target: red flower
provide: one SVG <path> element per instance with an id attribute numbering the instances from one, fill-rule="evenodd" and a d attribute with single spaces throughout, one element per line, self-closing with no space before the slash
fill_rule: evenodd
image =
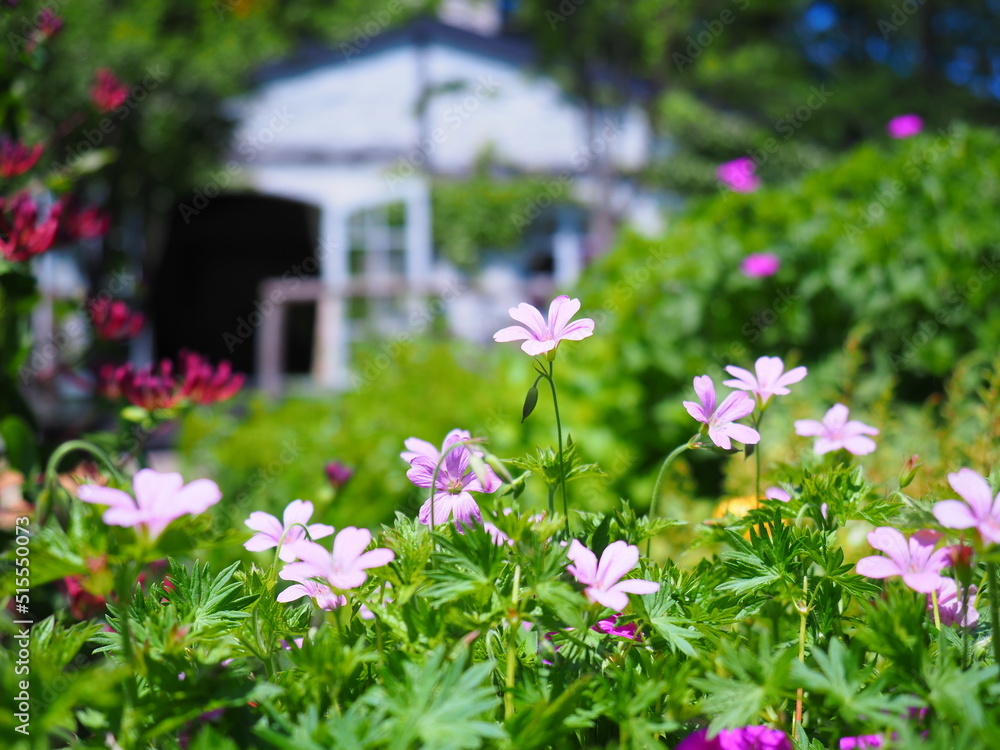
<path id="1" fill-rule="evenodd" d="M 227 400 L 236 394 L 243 385 L 244 375 L 232 373 L 231 365 L 225 361 L 214 367 L 199 355 L 189 352 L 181 352 L 180 365 L 176 372 L 171 360 L 165 359 L 160 362 L 158 367 L 151 365 L 138 369 L 129 364 L 116 368 L 108 365 L 100 369 L 98 389 L 101 394 L 112 400 L 123 398 L 133 404 L 149 411 L 171 409 L 188 403 L 205 405 Z"/>
<path id="2" fill-rule="evenodd" d="M 108 232 L 111 222 L 111 216 L 106 212 L 101 210 L 95 205 L 81 207 L 78 201 L 74 198 L 63 201 L 63 211 L 59 229 L 60 239 L 70 242 L 100 238 Z"/>
<path id="3" fill-rule="evenodd" d="M 132 311 L 123 301 L 100 298 L 91 301 L 88 306 L 89 312 L 94 329 L 100 339 L 108 341 L 124 341 L 132 338 L 138 334 L 145 322 L 145 316 L 141 313 Z"/>
<path id="4" fill-rule="evenodd" d="M 0 142 L 0 178 L 11 178 L 21 175 L 33 167 L 41 156 L 44 146 L 40 143 L 30 148 L 19 142 L 2 138 Z"/>
<path id="5" fill-rule="evenodd" d="M 125 102 L 129 94 L 129 89 L 120 82 L 108 68 L 101 68 L 95 75 L 95 82 L 90 91 L 91 101 L 100 112 L 111 112 Z"/>
<path id="6" fill-rule="evenodd" d="M 24 193 L 20 193 L 10 200 L 0 199 L 0 252 L 6 259 L 16 262 L 25 261 L 46 251 L 54 241 L 62 205 L 55 204 L 44 221 L 39 221 L 37 207 L 33 200 Z"/>

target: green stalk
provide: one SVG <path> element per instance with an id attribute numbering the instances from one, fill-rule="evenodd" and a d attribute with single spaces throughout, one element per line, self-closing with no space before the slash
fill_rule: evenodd
<path id="1" fill-rule="evenodd" d="M 549 371 L 546 377 L 550 385 L 553 399 L 554 412 L 557 424 L 558 456 L 560 475 L 560 482 L 562 490 L 563 508 L 565 519 L 567 537 L 570 533 L 568 507 L 568 494 L 563 452 L 563 446 L 561 422 L 556 389 L 554 378 L 554 360 L 549 360 Z"/>
<path id="2" fill-rule="evenodd" d="M 998 580 L 996 566 L 996 562 L 986 562 L 988 580 L 990 613 L 991 621 L 991 635 L 993 646 L 995 664 L 1000 665 L 1000 627 L 997 626 L 1000 624 L 1000 592 L 998 592 Z"/>
<path id="3" fill-rule="evenodd" d="M 124 483 L 124 478 L 109 456 L 97 446 L 84 440 L 71 440 L 61 445 L 51 454 L 46 469 L 45 478 L 46 492 L 40 494 L 36 511 L 37 522 L 41 528 L 47 516 L 51 502 L 51 496 L 58 482 L 58 467 L 63 458 L 70 453 L 77 450 L 89 453 L 107 466 L 116 481 Z"/>
<path id="4" fill-rule="evenodd" d="M 515 565 L 512 598 L 512 608 L 515 613 L 509 622 L 509 640 L 507 651 L 506 676 L 504 698 L 505 720 L 510 720 L 514 714 L 514 701 L 513 690 L 515 686 L 517 655 L 517 640 L 519 621 L 516 611 L 519 594 L 520 578 L 521 570 L 520 565 Z"/>
<path id="5" fill-rule="evenodd" d="M 651 516 L 656 511 L 662 484 L 666 469 L 673 461 L 678 456 L 687 449 L 692 448 L 699 435 L 696 434 L 685 443 L 674 449 L 665 459 L 661 465 L 652 493 L 649 512 Z M 647 548 L 646 553 L 648 558 L 650 552 L 652 536 L 647 541 Z"/>

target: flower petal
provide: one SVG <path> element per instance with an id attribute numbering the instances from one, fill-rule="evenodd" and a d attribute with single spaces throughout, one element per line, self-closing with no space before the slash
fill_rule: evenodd
<path id="1" fill-rule="evenodd" d="M 511 318 L 520 323 L 537 339 L 543 339 L 547 337 L 548 333 L 548 327 L 544 319 L 538 309 L 531 305 L 526 303 L 520 303 L 517 307 L 511 308 L 508 311 Z"/>
<path id="2" fill-rule="evenodd" d="M 859 560 L 856 565 L 856 572 L 861 575 L 871 578 L 882 579 L 897 575 L 901 575 L 902 571 L 896 563 L 888 557 L 879 555 L 865 557 Z"/>
<path id="3" fill-rule="evenodd" d="M 992 491 L 986 479 L 972 469 L 962 468 L 957 472 L 948 475 L 949 484 L 971 507 L 975 516 L 980 520 L 989 517 L 993 502 Z"/>
<path id="4" fill-rule="evenodd" d="M 619 540 L 608 545 L 603 551 L 597 566 L 595 584 L 608 589 L 617 582 L 637 565 L 640 556 L 638 547 Z"/>
<path id="5" fill-rule="evenodd" d="M 297 499 L 290 502 L 283 512 L 283 524 L 286 529 L 296 524 L 307 525 L 313 513 L 314 509 L 312 502 Z"/>
<path id="6" fill-rule="evenodd" d="M 732 439 L 744 444 L 755 444 L 759 443 L 761 437 L 758 431 L 748 426 L 735 423 L 729 423 L 722 428 L 725 433 Z"/>
<path id="7" fill-rule="evenodd" d="M 592 584 L 596 581 L 598 565 L 596 555 L 574 538 L 569 546 L 567 557 L 573 564 L 567 568 L 577 581 L 586 585 Z"/>
<path id="8" fill-rule="evenodd" d="M 549 306 L 548 315 L 548 328 L 550 335 L 554 338 L 561 338 L 560 333 L 569 323 L 572 318 L 579 310 L 581 306 L 580 300 L 575 298 L 571 299 L 568 295 L 560 295 L 553 299 Z"/>
<path id="9" fill-rule="evenodd" d="M 812 437 L 821 435 L 826 432 L 825 426 L 820 422 L 816 420 L 795 420 L 794 425 L 796 434 L 801 436 Z"/>
<path id="10" fill-rule="evenodd" d="M 533 334 L 523 326 L 508 326 L 496 332 L 493 337 L 495 342 L 503 343 L 535 338 Z"/>

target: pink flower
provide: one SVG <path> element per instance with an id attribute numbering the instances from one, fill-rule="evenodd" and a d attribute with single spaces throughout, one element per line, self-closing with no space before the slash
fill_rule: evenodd
<path id="1" fill-rule="evenodd" d="M 787 503 L 791 500 L 789 493 L 780 487 L 773 486 L 766 489 L 765 494 L 765 498 L 776 500 Z"/>
<path id="2" fill-rule="evenodd" d="M 76 197 L 63 200 L 61 204 L 63 208 L 59 229 L 59 241 L 72 242 L 83 240 L 92 240 L 105 236 L 111 227 L 111 214 L 95 205 L 82 207 Z"/>
<path id="3" fill-rule="evenodd" d="M 453 443 L 471 440 L 471 435 L 467 430 L 453 429 L 447 435 L 440 450 L 435 446 L 427 441 L 414 437 L 407 438 L 404 443 L 407 450 L 401 453 L 400 457 L 408 463 L 412 463 L 414 458 L 423 457 L 436 464 L 440 461 L 441 456 Z M 483 452 L 471 448 L 476 455 L 481 456 Z"/>
<path id="4" fill-rule="evenodd" d="M 716 409 L 716 396 L 714 383 L 709 375 L 694 377 L 694 389 L 701 403 L 682 402 L 688 412 L 694 419 L 707 425 L 708 434 L 714 444 L 724 449 L 731 449 L 731 439 L 746 444 L 757 444 L 760 439 L 759 433 L 750 426 L 735 424 L 735 420 L 748 416 L 755 408 L 755 401 L 740 391 L 732 392 Z"/>
<path id="5" fill-rule="evenodd" d="M 807 369 L 801 365 L 784 373 L 784 363 L 780 357 L 770 357 L 762 356 L 755 361 L 755 375 L 744 369 L 729 365 L 725 369 L 734 379 L 724 381 L 723 385 L 752 393 L 762 408 L 766 406 L 773 395 L 788 395 L 790 392 L 787 386 L 801 381 L 807 375 Z"/>
<path id="6" fill-rule="evenodd" d="M 0 198 L 0 255 L 12 262 L 23 262 L 49 249 L 55 240 L 57 230 L 62 209 L 62 204 L 58 203 L 53 206 L 44 220 L 39 219 L 37 205 L 26 193 L 20 193 L 10 199 Z"/>
<path id="7" fill-rule="evenodd" d="M 428 443 L 412 438 L 406 441 L 406 446 L 416 449 L 402 454 L 404 458 L 408 455 L 414 455 L 407 476 L 414 485 L 423 488 L 431 488 L 436 474 L 435 494 L 421 506 L 418 517 L 419 522 L 429 526 L 432 503 L 435 526 L 454 516 L 456 527 L 482 523 L 482 514 L 471 492 L 491 493 L 498 489 L 501 483 L 499 478 L 489 466 L 484 466 L 484 485 L 472 469 L 470 463 L 471 455 L 483 455 L 463 444 L 448 451 L 449 446 L 468 438 L 468 433 L 454 429 L 446 438 L 441 459 L 435 448 Z"/>
<path id="8" fill-rule="evenodd" d="M 621 580 L 623 576 L 636 567 L 639 559 L 639 548 L 622 541 L 613 542 L 604 549 L 599 562 L 593 552 L 574 539 L 569 547 L 568 556 L 573 563 L 566 568 L 585 588 L 583 592 L 587 599 L 619 612 L 628 606 L 628 593 L 639 594 L 651 594 L 659 590 L 661 584 L 641 579 Z"/>
<path id="9" fill-rule="evenodd" d="M 592 630 L 603 633 L 632 640 L 641 640 L 641 634 L 637 632 L 637 627 L 635 623 L 626 623 L 620 626 L 616 624 L 619 617 L 621 617 L 621 612 L 603 619 L 593 626 Z"/>
<path id="10" fill-rule="evenodd" d="M 741 264 L 741 272 L 746 276 L 752 278 L 759 278 L 771 276 L 779 270 L 780 266 L 780 260 L 777 255 L 770 253 L 754 253 L 745 257 Z"/>
<path id="11" fill-rule="evenodd" d="M 709 740 L 707 728 L 699 730 L 686 738 L 677 746 L 676 750 L 792 750 L 792 745 L 785 732 L 765 726 L 755 725 L 733 729 L 723 730 L 713 738 Z"/>
<path id="12" fill-rule="evenodd" d="M 963 602 L 964 592 L 960 592 L 958 586 L 952 578 L 943 578 L 942 583 L 937 589 L 939 615 L 943 625 L 957 625 L 969 628 L 974 628 L 979 619 L 979 614 L 973 605 L 976 595 L 977 586 L 973 585 L 969 587 L 967 594 L 967 602 Z M 933 611 L 933 599 L 929 594 L 927 600 L 927 611 Z"/>
<path id="13" fill-rule="evenodd" d="M 120 82 L 108 68 L 102 68 L 96 72 L 94 84 L 90 92 L 91 101 L 100 112 L 107 113 L 121 106 L 128 99 L 129 89 Z"/>
<path id="14" fill-rule="evenodd" d="M 306 577 L 300 579 L 287 577 L 283 569 L 279 575 L 286 580 L 293 580 L 298 581 L 280 592 L 276 598 L 278 603 L 286 603 L 306 597 L 313 599 L 319 609 L 329 611 L 334 610 L 347 604 L 347 600 L 345 596 L 333 592 L 330 587 Z"/>
<path id="15" fill-rule="evenodd" d="M 137 527 L 151 539 L 156 539 L 172 521 L 185 515 L 201 513 L 221 500 L 221 493 L 215 482 L 207 479 L 198 479 L 184 486 L 181 474 L 175 473 L 162 473 L 149 469 L 142 469 L 135 474 L 133 481 L 135 500 L 123 490 L 95 485 L 82 485 L 78 491 L 79 499 L 85 502 L 108 506 L 103 516 L 105 524 L 126 527 Z"/>
<path id="16" fill-rule="evenodd" d="M 908 138 L 919 134 L 923 128 L 923 121 L 921 117 L 915 114 L 905 114 L 893 118 L 886 124 L 886 130 L 890 137 L 897 139 Z"/>
<path id="17" fill-rule="evenodd" d="M 0 142 L 0 177 L 7 179 L 18 176 L 32 168 L 41 156 L 43 149 L 43 144 L 39 143 L 29 148 L 22 143 L 2 138 Z"/>
<path id="18" fill-rule="evenodd" d="M 395 559 L 394 551 L 386 548 L 378 548 L 365 552 L 372 539 L 371 533 L 366 529 L 346 527 L 334 537 L 332 553 L 320 544 L 309 541 L 299 541 L 294 546 L 294 552 L 301 561 L 286 564 L 279 574 L 282 579 L 302 582 L 314 579 L 323 579 L 319 581 L 333 589 L 343 591 L 360 587 L 367 579 L 366 569 L 384 566 Z"/>
<path id="19" fill-rule="evenodd" d="M 579 310 L 582 303 L 577 299 L 570 299 L 566 294 L 555 298 L 550 304 L 547 322 L 542 316 L 538 309 L 526 303 L 522 303 L 508 311 L 510 316 L 524 325 L 504 328 L 494 334 L 494 341 L 499 342 L 525 341 L 521 346 L 523 351 L 533 356 L 556 350 L 562 340 L 578 341 L 592 335 L 594 330 L 594 320 L 587 318 L 570 323 L 571 319 Z"/>
<path id="20" fill-rule="evenodd" d="M 309 538 L 313 540 L 323 538 L 334 533 L 334 527 L 323 524 L 308 524 L 314 509 L 311 501 L 295 500 L 287 505 L 283 513 L 283 521 L 279 521 L 275 516 L 261 511 L 252 512 L 244 524 L 258 533 L 251 537 L 244 545 L 247 550 L 256 552 L 282 546 L 278 557 L 285 562 L 293 562 L 296 558 L 293 545 L 305 539 L 307 532 Z"/>
<path id="21" fill-rule="evenodd" d="M 865 455 L 875 451 L 876 443 L 864 435 L 878 435 L 880 430 L 855 420 L 848 421 L 849 411 L 848 407 L 842 404 L 835 404 L 826 414 L 821 422 L 814 420 L 796 420 L 795 425 L 796 433 L 801 436 L 814 436 L 818 438 L 815 444 L 815 453 L 821 455 L 839 449 L 843 449 L 854 455 Z"/>
<path id="22" fill-rule="evenodd" d="M 875 549 L 885 552 L 887 556 L 878 555 L 865 557 L 858 561 L 856 568 L 857 573 L 868 577 L 882 579 L 898 575 L 902 577 L 904 583 L 917 592 L 928 594 L 942 586 L 944 579 L 938 572 L 949 565 L 949 552 L 946 548 L 935 550 L 935 546 L 941 535 L 937 532 L 926 530 L 915 532 L 908 541 L 899 530 L 891 527 L 880 527 L 867 534 L 868 543 Z"/>
<path id="23" fill-rule="evenodd" d="M 100 339 L 108 341 L 125 341 L 135 337 L 141 330 L 145 322 L 144 314 L 131 310 L 126 303 L 120 300 L 113 301 L 103 297 L 92 300 L 87 306 L 94 329 Z"/>
<path id="24" fill-rule="evenodd" d="M 995 498 L 986 479 L 972 469 L 962 468 L 957 472 L 948 475 L 950 485 L 966 502 L 954 499 L 943 500 L 935 504 L 933 512 L 938 521 L 945 527 L 955 529 L 966 529 L 975 527 L 986 544 L 1000 544 L 1000 493 Z"/>
<path id="25" fill-rule="evenodd" d="M 844 737 L 840 739 L 839 744 L 840 750 L 867 750 L 870 748 L 879 748 L 883 746 L 883 739 L 881 735 L 862 735 L 853 737 Z"/>
<path id="26" fill-rule="evenodd" d="M 761 185 L 760 178 L 755 175 L 756 165 L 753 159 L 749 157 L 743 157 L 721 164 L 717 167 L 716 175 L 719 180 L 732 190 L 736 192 L 747 193 L 756 191 Z"/>

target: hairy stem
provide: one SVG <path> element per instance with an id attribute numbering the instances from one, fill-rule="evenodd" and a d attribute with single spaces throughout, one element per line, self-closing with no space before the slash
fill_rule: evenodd
<path id="1" fill-rule="evenodd" d="M 554 361 L 549 361 L 549 371 L 546 377 L 550 385 L 552 394 L 555 417 L 557 425 L 558 457 L 560 476 L 560 483 L 562 490 L 563 510 L 565 518 L 566 529 L 567 535 L 569 535 L 568 492 L 564 461 L 563 448 L 562 429 L 556 389 L 554 378 Z"/>

